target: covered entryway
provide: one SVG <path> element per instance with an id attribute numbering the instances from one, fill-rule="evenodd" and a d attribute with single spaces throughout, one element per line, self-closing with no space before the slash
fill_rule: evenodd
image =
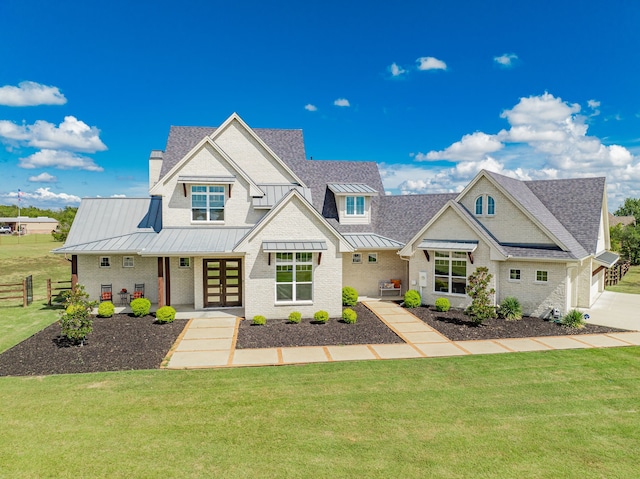
<path id="1" fill-rule="evenodd" d="M 203 259 L 203 282 L 204 302 L 204 308 L 235 307 L 242 306 L 242 260 L 239 258 L 227 259 L 218 258 L 220 259 Z"/>

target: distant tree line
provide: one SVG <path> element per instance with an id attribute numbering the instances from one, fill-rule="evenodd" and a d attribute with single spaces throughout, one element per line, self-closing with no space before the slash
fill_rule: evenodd
<path id="1" fill-rule="evenodd" d="M 619 253 L 622 259 L 629 260 L 633 265 L 640 264 L 640 199 L 626 198 L 623 204 L 614 213 L 615 216 L 633 216 L 635 219 L 635 224 L 624 225 L 620 224 L 610 227 L 611 249 Z"/>
<path id="2" fill-rule="evenodd" d="M 33 218 L 38 217 L 49 217 L 57 220 L 59 224 L 56 230 L 52 231 L 53 238 L 57 241 L 65 241 L 75 217 L 78 208 L 67 206 L 60 210 L 43 209 L 32 206 L 20 207 L 20 216 Z M 15 205 L 0 205 L 0 217 L 18 217 L 18 207 Z"/>

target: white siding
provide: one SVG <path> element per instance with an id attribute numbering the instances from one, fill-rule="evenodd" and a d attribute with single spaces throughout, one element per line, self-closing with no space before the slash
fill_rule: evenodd
<path id="1" fill-rule="evenodd" d="M 362 254 L 362 263 L 358 264 L 352 263 L 352 253 L 344 253 L 342 281 L 344 285 L 354 287 L 360 296 L 376 297 L 380 295 L 379 288 L 379 281 L 384 280 L 388 281 L 391 279 L 401 279 L 403 293 L 407 290 L 408 274 L 408 262 L 403 260 L 397 255 L 396 251 L 365 251 L 359 250 L 355 252 Z M 367 258 L 369 252 L 377 254 L 378 262 L 374 264 L 369 264 Z"/>

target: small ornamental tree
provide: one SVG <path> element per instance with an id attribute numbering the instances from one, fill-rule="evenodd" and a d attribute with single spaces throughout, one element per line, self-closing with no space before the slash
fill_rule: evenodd
<path id="1" fill-rule="evenodd" d="M 472 319 L 476 324 L 480 324 L 487 319 L 496 318 L 496 309 L 493 303 L 492 298 L 495 293 L 495 289 L 489 287 L 493 275 L 488 273 L 488 268 L 484 267 L 478 267 L 473 274 L 468 277 L 468 282 L 465 291 L 472 299 L 472 303 L 465 311 Z"/>
<path id="2" fill-rule="evenodd" d="M 87 335 L 92 332 L 92 321 L 90 315 L 97 302 L 93 301 L 88 301 L 89 295 L 81 284 L 76 284 L 70 291 L 63 293 L 64 297 L 64 304 L 65 308 L 61 315 L 59 322 L 62 335 L 75 344 L 83 345 Z"/>

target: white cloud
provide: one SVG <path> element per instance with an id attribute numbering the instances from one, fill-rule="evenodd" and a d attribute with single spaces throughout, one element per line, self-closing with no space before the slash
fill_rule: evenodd
<path id="1" fill-rule="evenodd" d="M 497 139 L 494 135 L 488 135 L 482 132 L 474 132 L 476 133 L 464 135 L 460 141 L 454 143 L 443 151 L 432 151 L 426 154 L 418 153 L 415 158 L 418 161 L 435 161 L 440 160 L 463 161 L 476 159 L 490 153 L 496 152 L 504 147 L 501 141 Z"/>
<path id="2" fill-rule="evenodd" d="M 28 205 L 41 206 L 55 206 L 75 204 L 80 204 L 81 198 L 75 195 L 64 193 L 57 193 L 51 192 L 49 187 L 45 188 L 39 188 L 32 192 L 22 191 L 21 193 L 22 201 Z M 11 192 L 2 196 L 6 197 L 5 198 L 17 200 L 18 194 L 17 192 Z"/>
<path id="3" fill-rule="evenodd" d="M 640 158 L 622 145 L 604 145 L 598 137 L 588 135 L 587 118 L 582 114 L 580 105 L 566 102 L 548 93 L 540 95 L 521 98 L 515 106 L 502 112 L 501 117 L 509 122 L 509 127 L 494 134 L 479 132 L 468 134 L 441 151 L 432 151 L 415 155 L 416 162 L 411 165 L 395 165 L 391 168 L 381 167 L 381 171 L 387 171 L 383 179 L 386 188 L 405 194 L 418 192 L 425 193 L 456 191 L 465 186 L 482 168 L 523 180 L 552 179 L 579 177 L 606 176 L 609 187 L 609 204 L 612 208 L 626 197 L 637 197 L 640 183 Z M 448 160 L 455 163 L 452 167 L 438 168 L 418 161 Z M 587 105 L 593 109 L 599 106 L 598 102 L 592 101 Z"/>
<path id="4" fill-rule="evenodd" d="M 304 109 L 312 112 L 317 111 L 317 107 L 315 105 L 311 104 L 306 104 L 308 105 L 305 105 Z"/>
<path id="5" fill-rule="evenodd" d="M 518 60 L 518 56 L 516 54 L 512 53 L 505 53 L 505 54 L 498 56 L 494 57 L 494 61 L 500 65 L 501 66 L 507 68 L 513 66 L 516 61 Z"/>
<path id="6" fill-rule="evenodd" d="M 32 125 L 18 125 L 10 121 L 0 120 L 0 141 L 12 143 L 25 144 L 30 147 L 52 149 L 66 149 L 74 151 L 89 152 L 103 151 L 108 149 L 99 138 L 100 132 L 96 127 L 90 127 L 85 123 L 72 116 L 67 116 L 58 126 L 43 120 L 38 120 Z"/>
<path id="7" fill-rule="evenodd" d="M 446 70 L 447 66 L 445 62 L 436 58 L 432 57 L 421 57 L 416 60 L 418 70 Z"/>
<path id="8" fill-rule="evenodd" d="M 402 75 L 406 73 L 407 71 L 400 66 L 394 62 L 388 68 L 389 71 L 393 77 L 397 77 Z"/>
<path id="9" fill-rule="evenodd" d="M 91 158 L 80 156 L 70 152 L 44 149 L 24 158 L 20 158 L 18 167 L 29 169 L 51 167 L 64 170 L 71 169 L 79 169 L 89 171 L 102 172 L 103 168 L 95 164 Z"/>
<path id="10" fill-rule="evenodd" d="M 350 107 L 350 104 L 348 100 L 344 98 L 339 98 L 334 101 L 334 105 L 336 106 L 343 107 Z"/>
<path id="11" fill-rule="evenodd" d="M 22 81 L 17 87 L 8 85 L 0 87 L 0 105 L 9 106 L 26 106 L 49 105 L 61 105 L 66 104 L 67 100 L 57 87 L 43 85 L 35 82 L 27 81 Z"/>
<path id="12" fill-rule="evenodd" d="M 124 194 L 114 194 L 109 197 L 113 198 L 124 198 L 128 197 Z"/>
<path id="13" fill-rule="evenodd" d="M 44 172 L 36 176 L 30 176 L 27 180 L 31 182 L 48 183 L 54 183 L 58 182 L 56 177 L 49 174 L 49 173 Z"/>

